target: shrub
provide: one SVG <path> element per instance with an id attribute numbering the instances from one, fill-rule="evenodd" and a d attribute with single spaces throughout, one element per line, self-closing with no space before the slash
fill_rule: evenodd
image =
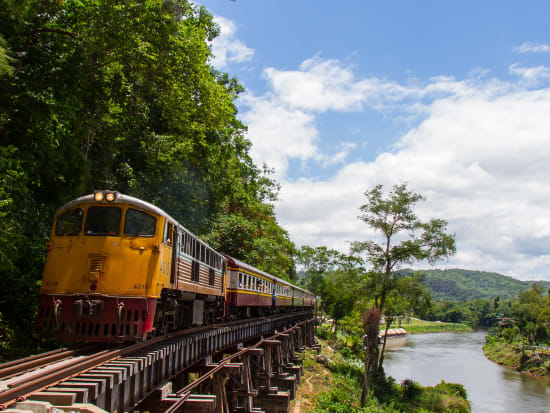
<path id="1" fill-rule="evenodd" d="M 405 379 L 401 384 L 401 397 L 403 401 L 409 402 L 414 400 L 422 393 L 422 389 L 420 385 L 416 382 L 411 379 Z"/>
<path id="2" fill-rule="evenodd" d="M 435 388 L 443 392 L 444 393 L 457 396 L 463 399 L 467 399 L 467 394 L 466 390 L 462 384 L 456 383 L 448 383 L 443 380 L 442 380 L 440 384 L 436 385 Z"/>
<path id="3" fill-rule="evenodd" d="M 318 326 L 316 330 L 316 334 L 319 338 L 327 340 L 332 334 L 331 328 L 329 325 L 325 324 Z"/>

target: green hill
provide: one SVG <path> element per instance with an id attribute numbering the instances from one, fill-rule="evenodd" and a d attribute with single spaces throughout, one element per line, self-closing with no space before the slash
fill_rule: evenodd
<path id="1" fill-rule="evenodd" d="M 448 269 L 446 270 L 423 270 L 425 277 L 422 283 L 431 289 L 433 299 L 437 301 L 442 300 L 465 301 L 481 298 L 493 298 L 498 296 L 502 299 L 515 298 L 522 292 L 530 288 L 533 283 L 542 283 L 546 291 L 550 288 L 550 282 L 546 281 L 523 281 L 507 276 L 493 272 L 475 271 L 456 269 Z"/>

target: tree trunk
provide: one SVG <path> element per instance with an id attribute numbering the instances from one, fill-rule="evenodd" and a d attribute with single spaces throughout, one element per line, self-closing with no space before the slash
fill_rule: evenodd
<path id="1" fill-rule="evenodd" d="M 382 348 L 380 353 L 380 357 L 378 365 L 378 371 L 380 372 L 382 369 L 383 362 L 384 358 L 384 354 L 386 346 L 387 340 L 387 334 L 393 320 L 393 318 L 389 317 L 391 318 L 386 318 L 386 325 Z"/>
<path id="2" fill-rule="evenodd" d="M 372 384 L 373 375 L 377 373 L 377 366 L 379 354 L 378 350 L 379 330 L 381 312 L 377 309 L 372 309 L 363 314 L 363 326 L 366 337 L 366 343 L 364 373 L 364 380 L 361 398 L 361 406 L 364 407 L 365 405 L 368 393 Z"/>

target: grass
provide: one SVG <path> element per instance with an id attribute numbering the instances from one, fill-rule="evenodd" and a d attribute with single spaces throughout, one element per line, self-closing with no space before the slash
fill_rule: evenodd
<path id="1" fill-rule="evenodd" d="M 412 318 L 408 324 L 404 323 L 403 322 L 401 326 L 397 325 L 390 327 L 393 328 L 404 328 L 407 332 L 411 334 L 424 333 L 441 332 L 456 331 L 473 331 L 470 327 L 464 324 L 458 323 L 452 323 L 428 321 Z"/>

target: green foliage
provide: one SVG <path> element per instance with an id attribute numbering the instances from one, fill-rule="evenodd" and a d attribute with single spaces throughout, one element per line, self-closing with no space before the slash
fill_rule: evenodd
<path id="1" fill-rule="evenodd" d="M 456 301 L 438 301 L 433 303 L 432 307 L 424 311 L 419 312 L 419 316 L 424 319 L 429 320 L 468 324 L 472 328 L 480 326 L 492 327 L 497 325 L 501 320 L 511 316 L 510 300 L 500 300 L 496 301 L 493 299 L 478 299 L 466 302 Z"/>
<path id="2" fill-rule="evenodd" d="M 217 247 L 260 268 L 283 277 L 294 276 L 293 245 L 275 219 L 272 203 L 276 197 L 278 185 L 270 179 L 270 171 L 258 168 L 249 155 L 250 143 L 244 136 L 246 128 L 237 118 L 235 100 L 243 90 L 237 80 L 214 70 L 209 63 L 212 53 L 208 43 L 220 30 L 206 9 L 186 0 L 129 0 L 122 3 L 105 0 L 26 1 L 4 0 L 0 12 L 0 291 L 11 291 L 0 298 L 0 308 L 9 327 L 30 335 L 36 308 L 38 284 L 44 261 L 44 249 L 55 209 L 67 201 L 96 189 L 109 188 L 147 200 L 162 208 L 192 231 L 207 238 Z"/>
<path id="3" fill-rule="evenodd" d="M 529 289 L 533 282 L 523 281 L 496 273 L 489 272 L 455 269 L 439 270 L 436 269 L 432 270 L 423 270 L 424 277 L 422 283 L 431 290 L 434 301 L 469 301 L 477 299 L 489 299 L 493 300 L 497 297 L 501 300 L 508 300 L 512 298 L 517 297 L 520 293 Z M 540 282 L 547 291 L 550 286 L 550 282 Z M 404 275 L 408 273 L 412 270 L 403 270 Z"/>
<path id="4" fill-rule="evenodd" d="M 1 35 L 0 38 L 0 77 L 7 75 L 11 75 L 13 72 L 13 66 L 11 66 L 14 60 L 9 54 L 9 50 L 7 48 L 7 43 Z"/>

